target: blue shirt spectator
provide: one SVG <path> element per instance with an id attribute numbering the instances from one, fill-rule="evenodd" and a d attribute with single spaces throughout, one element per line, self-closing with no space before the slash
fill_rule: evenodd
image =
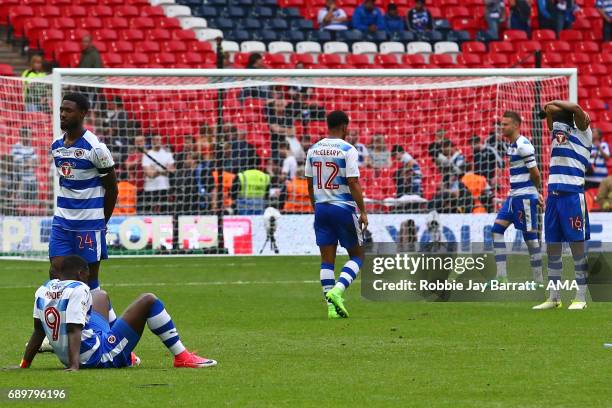
<path id="1" fill-rule="evenodd" d="M 380 9 L 374 6 L 374 0 L 365 0 L 362 5 L 356 8 L 353 15 L 352 23 L 354 28 L 364 32 L 370 32 L 385 31 L 385 24 L 383 15 Z"/>
<path id="2" fill-rule="evenodd" d="M 612 0 L 596 0 L 595 6 L 601 15 L 604 20 L 603 27 L 603 33 L 604 41 L 612 41 Z"/>
<path id="3" fill-rule="evenodd" d="M 403 18 L 399 16 L 396 3 L 390 3 L 387 10 L 387 14 L 384 16 L 384 20 L 386 31 L 390 34 L 396 33 L 400 33 L 404 31 L 405 27 Z"/>
<path id="4" fill-rule="evenodd" d="M 414 8 L 410 10 L 407 16 L 407 25 L 410 30 L 415 31 L 422 31 L 431 30 L 433 27 L 433 19 L 430 12 L 425 8 L 425 0 L 417 0 Z"/>

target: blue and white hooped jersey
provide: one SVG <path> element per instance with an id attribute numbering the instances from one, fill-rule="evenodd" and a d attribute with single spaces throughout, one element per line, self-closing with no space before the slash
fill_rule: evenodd
<path id="1" fill-rule="evenodd" d="M 106 228 L 104 216 L 104 198 L 105 190 L 100 180 L 104 175 L 99 170 L 114 167 L 114 162 L 108 149 L 91 131 L 87 130 L 71 147 L 64 147 L 64 135 L 53 142 L 51 149 L 53 158 L 59 177 L 59 193 L 57 199 L 57 205 L 52 224 L 67 230 L 80 231 L 89 231 L 102 230 Z"/>
<path id="2" fill-rule="evenodd" d="M 589 164 L 592 142 L 592 133 L 590 127 L 583 131 L 559 122 L 553 122 L 551 157 L 548 184 L 548 191 L 576 192 L 580 193 L 584 192 L 585 174 L 586 169 Z"/>
<path id="3" fill-rule="evenodd" d="M 510 196 L 515 197 L 529 195 L 537 197 L 538 192 L 531 179 L 529 169 L 536 167 L 537 163 L 535 159 L 535 149 L 529 139 L 524 136 L 520 135 L 508 148 L 507 152 L 510 158 Z"/>
<path id="4" fill-rule="evenodd" d="M 308 151 L 305 166 L 305 177 L 312 177 L 315 199 L 315 203 L 329 203 L 352 210 L 356 210 L 356 204 L 349 189 L 347 177 L 359 177 L 358 152 L 354 146 L 344 140 L 336 138 L 324 138 L 312 146 Z"/>
<path id="5" fill-rule="evenodd" d="M 605 152 L 609 157 L 610 153 L 609 145 L 605 142 L 600 142 L 600 147 L 592 146 L 591 151 L 590 163 L 594 172 L 586 177 L 587 182 L 588 181 L 600 183 L 604 179 L 608 176 L 608 170 L 606 164 L 606 160 L 601 151 Z"/>
<path id="6" fill-rule="evenodd" d="M 71 280 L 62 281 L 55 279 L 47 282 L 36 291 L 33 313 L 33 317 L 40 320 L 46 335 L 56 355 L 65 366 L 69 366 L 69 356 L 67 324 L 77 324 L 82 326 L 80 353 L 80 364 L 85 366 L 97 363 L 100 357 L 100 342 L 94 331 L 89 326 L 89 321 L 92 308 L 92 299 L 89 287 L 82 282 Z"/>

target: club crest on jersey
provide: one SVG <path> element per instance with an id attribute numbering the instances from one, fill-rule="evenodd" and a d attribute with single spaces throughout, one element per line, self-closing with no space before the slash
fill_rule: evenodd
<path id="1" fill-rule="evenodd" d="M 75 158 L 81 158 L 83 157 L 85 153 L 83 149 L 76 149 L 74 153 Z"/>
<path id="2" fill-rule="evenodd" d="M 114 335 L 110 335 L 107 339 L 108 343 L 113 344 L 115 344 L 116 340 L 116 337 Z"/>
<path id="3" fill-rule="evenodd" d="M 74 177 L 72 173 L 72 164 L 69 162 L 63 162 L 60 166 L 60 170 L 62 174 L 62 176 L 66 178 L 70 178 Z"/>
<path id="4" fill-rule="evenodd" d="M 559 144 L 567 144 L 568 142 L 568 136 L 566 132 L 556 129 L 558 130 L 553 130 L 553 137 L 557 142 Z"/>

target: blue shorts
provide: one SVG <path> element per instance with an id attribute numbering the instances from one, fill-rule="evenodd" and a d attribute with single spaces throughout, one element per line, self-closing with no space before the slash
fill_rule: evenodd
<path id="1" fill-rule="evenodd" d="M 315 215 L 314 226 L 316 238 L 316 242 L 317 246 L 337 245 L 338 241 L 342 247 L 349 249 L 362 245 L 362 233 L 355 211 L 329 203 L 319 203 L 315 205 Z"/>
<path id="2" fill-rule="evenodd" d="M 56 225 L 52 225 L 49 243 L 49 258 L 60 256 L 78 255 L 87 261 L 87 263 L 95 263 L 108 258 L 105 235 L 105 231 L 76 231 L 66 230 Z"/>
<path id="3" fill-rule="evenodd" d="M 590 227 L 588 213 L 586 205 L 585 198 L 583 193 L 564 192 L 550 192 L 546 201 L 545 222 L 545 242 L 555 243 L 562 242 L 574 242 L 590 240 Z"/>
<path id="4" fill-rule="evenodd" d="M 504 220 L 513 223 L 516 229 L 525 232 L 538 230 L 538 201 L 537 197 L 529 196 L 521 196 L 513 197 L 509 196 L 505 201 L 497 216 L 497 219 Z"/>
<path id="5" fill-rule="evenodd" d="M 117 368 L 128 367 L 132 365 L 131 354 L 140 340 L 140 336 L 122 319 L 117 319 L 111 328 L 108 321 L 97 312 L 92 311 L 90 317 L 89 326 L 95 333 L 98 337 L 100 344 L 99 352 L 100 360 L 91 368 Z"/>

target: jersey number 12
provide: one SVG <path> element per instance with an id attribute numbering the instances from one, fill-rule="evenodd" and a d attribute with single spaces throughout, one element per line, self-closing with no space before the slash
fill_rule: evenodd
<path id="1" fill-rule="evenodd" d="M 317 189 L 339 189 L 339 184 L 333 184 L 332 182 L 339 172 L 339 168 L 337 164 L 333 162 L 325 162 L 325 166 L 331 168 L 332 172 L 325 183 L 325 187 L 322 186 L 322 170 L 323 162 L 313 162 L 312 165 L 316 168 L 317 176 Z"/>

